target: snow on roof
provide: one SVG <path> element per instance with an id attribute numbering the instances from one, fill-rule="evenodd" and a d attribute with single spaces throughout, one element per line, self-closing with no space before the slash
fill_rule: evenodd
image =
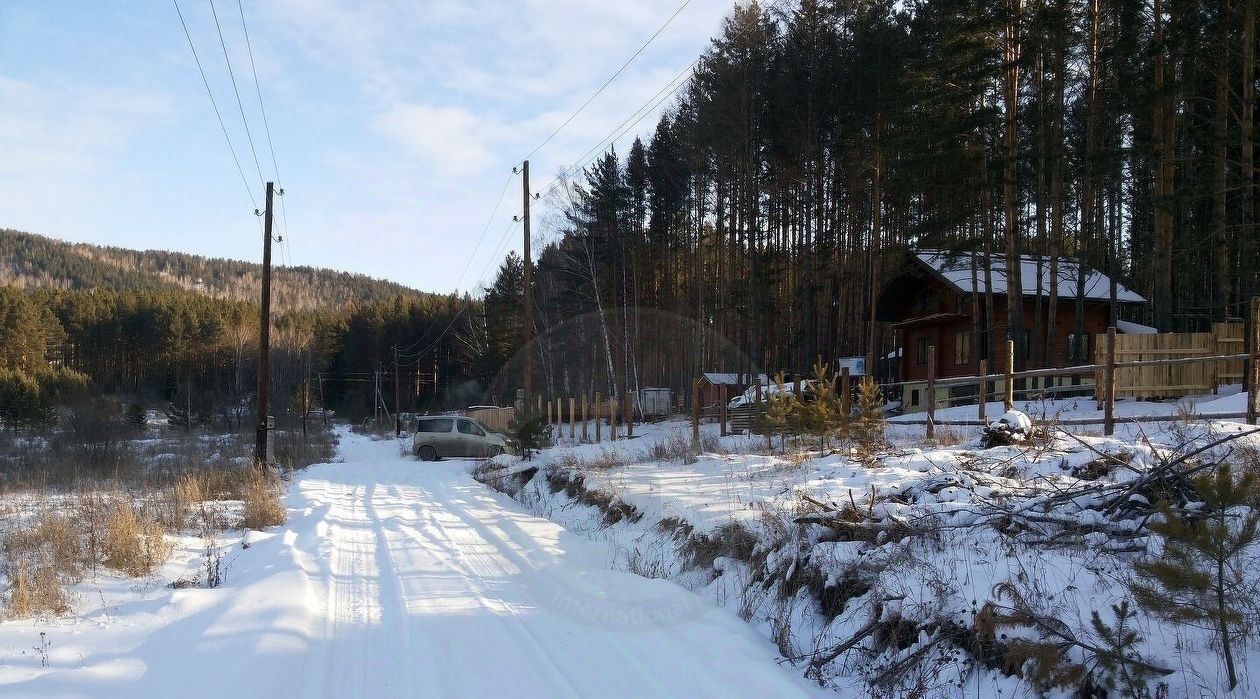
<path id="1" fill-rule="evenodd" d="M 925 250 L 915 254 L 916 260 L 936 273 L 961 293 L 970 293 L 973 288 L 971 257 L 968 253 L 950 253 L 939 250 Z M 1074 259 L 1060 257 L 1058 276 L 1058 293 L 1060 298 L 1068 299 L 1076 298 L 1080 265 Z M 1111 279 L 1107 275 L 1087 267 L 1085 281 L 1085 299 L 1109 301 Z M 1022 293 L 1027 296 L 1037 295 L 1037 256 L 1023 255 L 1021 259 L 1021 279 Z M 1007 294 L 1006 258 L 1004 254 L 995 254 L 991 257 L 992 265 L 992 291 L 996 294 Z M 1145 298 L 1117 283 L 1117 300 L 1122 303 L 1143 303 Z M 1042 265 L 1041 296 L 1049 296 L 1050 278 L 1050 257 L 1041 257 Z M 983 269 L 978 267 L 978 277 L 975 281 L 975 288 L 984 288 Z"/>
<path id="2" fill-rule="evenodd" d="M 1119 332 L 1127 334 L 1158 334 L 1157 328 L 1133 322 L 1122 320 L 1116 321 L 1116 327 Z"/>
<path id="3" fill-rule="evenodd" d="M 751 376 L 746 373 L 722 372 L 705 372 L 702 376 L 714 385 L 740 385 L 744 383 L 750 383 Z M 767 376 L 763 373 L 758 375 L 762 383 L 767 382 Z"/>

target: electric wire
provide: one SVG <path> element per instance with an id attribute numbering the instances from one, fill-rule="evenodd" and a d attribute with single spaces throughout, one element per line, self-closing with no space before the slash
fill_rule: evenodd
<path id="1" fill-rule="evenodd" d="M 515 171 L 511 171 L 505 181 L 492 211 L 485 224 L 472 253 L 460 274 L 455 285 L 457 291 L 482 244 L 488 231 L 491 226 L 498 211 L 501 206 L 507 190 L 515 176 Z M 430 328 L 423 336 L 407 348 L 399 350 L 402 353 L 409 352 L 427 340 Z"/>
<path id="2" fill-rule="evenodd" d="M 553 178 L 539 195 L 540 198 L 547 196 L 558 188 L 569 178 L 575 175 L 593 160 L 592 155 L 598 151 L 605 149 L 626 134 L 661 105 L 689 83 L 687 79 L 706 58 L 708 54 L 701 54 L 672 79 L 660 90 L 635 110 L 603 139 L 599 141 L 583 155 Z M 768 15 L 785 1 L 776 0 L 764 7 L 764 12 Z M 733 38 L 740 38 L 749 29 L 746 27 Z"/>
<path id="3" fill-rule="evenodd" d="M 178 15 L 195 62 L 220 126 L 237 169 L 254 209 L 257 210 L 257 201 L 244 173 L 226 127 L 202 65 L 198 56 L 185 20 L 177 0 L 172 0 Z"/>
<path id="4" fill-rule="evenodd" d="M 435 348 L 448 333 L 455 324 L 471 306 L 471 301 L 464 304 L 443 330 L 425 349 L 415 352 L 410 352 L 406 355 L 408 359 L 419 359 Z M 505 228 L 499 242 L 496 246 L 496 255 L 492 255 L 483 269 L 479 281 L 483 281 L 491 266 L 497 261 L 497 253 L 503 250 L 514 221 L 509 221 Z M 404 355 L 400 351 L 400 358 Z"/>
<path id="5" fill-rule="evenodd" d="M 539 151 L 566 127 L 597 97 L 618 77 L 622 74 L 631 63 L 669 26 L 678 15 L 690 4 L 691 0 L 685 0 L 674 12 L 617 70 L 584 102 L 549 135 L 524 158 L 527 160 Z"/>
<path id="6" fill-rule="evenodd" d="M 244 110 L 227 49 L 213 0 L 208 0 L 220 41 L 229 74 L 247 138 L 260 180 L 260 184 L 265 184 L 265 178 L 262 174 L 260 165 Z"/>
<path id="7" fill-rule="evenodd" d="M 287 209 L 285 203 L 283 181 L 279 169 L 273 141 L 262 95 L 252 48 L 252 42 L 249 35 L 242 0 L 237 0 L 238 8 L 241 19 L 242 27 L 255 86 L 269 151 L 273 165 L 273 169 L 280 197 L 281 219 L 283 231 L 283 240 L 288 241 L 290 237 L 289 229 L 287 223 Z"/>

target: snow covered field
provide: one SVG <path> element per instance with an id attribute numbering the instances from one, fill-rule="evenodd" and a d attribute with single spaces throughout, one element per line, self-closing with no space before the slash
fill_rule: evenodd
<path id="1" fill-rule="evenodd" d="M 1126 402 L 1117 414 L 1165 414 L 1170 421 L 1119 426 L 1116 438 L 1099 437 L 1100 428 L 1078 426 L 1019 447 L 980 448 L 976 428 L 954 427 L 950 440 L 924 445 L 922 426 L 889 426 L 892 445 L 878 454 L 767 452 L 764 438 L 716 437 L 715 426 L 705 425 L 707 453 L 689 453 L 690 427 L 682 422 L 637 427 L 637 438 L 596 445 L 561 444 L 525 464 L 503 456 L 478 476 L 565 528 L 611 544 L 618 552 L 614 565 L 643 575 L 673 580 L 736 612 L 777 645 L 781 657 L 801 673 L 844 696 L 1009 697 L 1074 696 L 1053 682 L 1055 676 L 1072 677 L 1099 692 L 1112 678 L 1102 671 L 1095 651 L 1104 644 L 1092 623 L 1093 611 L 1108 625 L 1116 623 L 1113 607 L 1127 597 L 1134 559 L 1160 554 L 1161 540 L 1145 529 L 1154 493 L 1142 477 L 1159 465 L 1208 443 L 1254 429 L 1237 422 L 1184 421 L 1187 405 Z M 1140 610 L 1132 622 L 1139 636 L 1131 652 L 1151 670 L 1141 680 L 1153 697 L 1224 696 L 1225 670 L 1210 630 L 1165 621 Z M 1092 400 L 1068 400 L 1017 406 L 1036 416 L 1081 417 L 1095 411 Z M 1251 646 L 1239 650 L 1241 685 L 1232 696 L 1260 695 L 1260 669 Z M 1240 395 L 1191 400 L 1195 413 L 1241 410 Z M 1260 438 L 1247 436 L 1203 453 L 1203 459 L 1260 447 Z M 941 412 L 957 419 L 975 419 L 975 406 Z M 1245 583 L 1260 582 L 1254 566 Z"/>
<path id="2" fill-rule="evenodd" d="M 1085 426 L 1040 437 L 1026 445 L 981 449 L 972 428 L 955 428 L 952 437 L 925 445 L 921 427 L 889 425 L 890 446 L 879 451 L 766 449 L 764 437 L 716 437 L 716 425 L 703 426 L 705 452 L 695 452 L 685 421 L 636 426 L 636 438 L 581 445 L 566 439 L 531 460 L 417 462 L 396 441 L 340 432 L 339 462 L 306 468 L 288 486 L 286 526 L 226 536 L 223 587 L 172 589 L 204 566 L 202 539 L 177 536 L 175 554 L 150 580 L 129 579 L 102 571 L 76 586 L 73 613 L 62 618 L 0 622 L 0 697 L 211 697 L 612 696 L 1069 697 L 1052 677 L 1081 668 L 1097 692 L 1108 681 L 1094 653 L 1102 644 L 1091 614 L 1112 625 L 1135 559 L 1160 554 L 1161 541 L 1143 528 L 1150 514 L 1146 474 L 1175 455 L 1251 429 L 1236 422 L 1186 422 L 1172 404 L 1128 403 L 1120 414 L 1168 414 L 1169 422 L 1122 426 L 1114 439 Z M 1172 624 L 1141 610 L 1131 622 L 1139 640 L 1128 650 L 1150 670 L 1142 679 L 1153 697 L 1224 696 L 1224 667 L 1209 629 Z M 1255 647 L 1238 648 L 1240 687 L 1232 696 L 1260 695 Z M 1095 409 L 1089 400 L 1021 406 L 1034 416 L 1076 416 Z M 1247 436 L 1203 453 L 1210 456 L 1259 447 L 1260 438 Z M 1201 398 L 1199 411 L 1233 410 L 1238 396 Z"/>
<path id="3" fill-rule="evenodd" d="M 535 515 L 471 479 L 469 461 L 423 464 L 401 454 L 398 442 L 341 434 L 340 463 L 315 466 L 301 473 L 288 492 L 289 523 L 272 531 L 249 533 L 231 545 L 224 586 L 216 589 L 171 589 L 166 583 L 189 575 L 200 563 L 199 539 L 180 540 L 176 554 L 155 579 L 141 582 L 103 575 L 77 586 L 77 609 L 67 618 L 0 623 L 0 697 L 341 697 L 774 696 L 815 696 L 820 690 L 775 661 L 775 647 L 738 618 L 673 583 L 615 570 L 616 550 Z"/>

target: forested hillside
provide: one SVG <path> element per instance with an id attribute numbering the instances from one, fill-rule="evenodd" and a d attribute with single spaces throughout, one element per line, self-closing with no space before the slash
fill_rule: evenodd
<path id="1" fill-rule="evenodd" d="M 66 242 L 9 229 L 0 229 L 0 284 L 29 288 L 102 289 L 121 291 L 150 291 L 185 289 L 217 298 L 256 302 L 260 295 L 261 264 L 200 256 L 160 250 L 138 250 Z M 375 279 L 359 274 L 302 266 L 292 267 L 276 266 L 273 276 L 273 303 L 278 310 L 336 308 L 356 303 L 374 303 L 401 296 L 418 296 L 420 292 L 390 281 Z"/>
<path id="2" fill-rule="evenodd" d="M 1240 313 L 1241 304 L 1260 289 L 1255 135 L 1255 0 L 1232 2 L 1117 0 L 921 0 L 917 2 L 779 0 L 737 5 L 683 90 L 652 130 L 624 153 L 611 152 L 543 192 L 565 215 L 546 248 L 536 252 L 535 294 L 541 380 L 557 390 L 613 390 L 646 382 L 681 387 L 701 369 L 738 369 L 746 356 L 759 366 L 807 369 L 817 357 L 874 354 L 885 332 L 866 323 L 870 297 L 913 247 L 934 247 L 1012 259 L 1017 253 L 1079 258 L 1150 299 L 1135 318 L 1167 330 L 1193 330 Z M 624 308 L 653 308 L 650 317 Z"/>
<path id="3" fill-rule="evenodd" d="M 159 406 L 175 399 L 192 406 L 199 420 L 238 424 L 251 409 L 257 378 L 259 265 L 163 251 L 137 251 L 69 243 L 4 229 L 0 233 L 0 424 L 14 426 L 38 425 L 56 420 L 56 407 L 102 395 Z M 377 371 L 392 411 L 396 376 L 403 409 L 444 405 L 447 401 L 474 400 L 481 393 L 473 376 L 487 384 L 499 365 L 488 348 L 481 302 L 473 298 L 417 292 L 397 284 L 348 273 L 301 267 L 276 269 L 273 285 L 272 404 L 279 416 L 299 414 L 303 399 L 312 407 L 322 404 L 353 416 L 370 411 L 378 400 L 374 390 Z M 393 347 L 401 349 L 395 374 Z"/>

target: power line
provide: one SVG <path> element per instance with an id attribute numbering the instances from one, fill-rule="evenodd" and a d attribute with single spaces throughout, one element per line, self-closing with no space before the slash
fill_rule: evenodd
<path id="1" fill-rule="evenodd" d="M 493 209 L 485 224 L 474 249 L 459 276 L 455 287 L 457 292 L 464 277 L 472 263 L 501 205 L 506 192 L 516 172 L 512 171 L 508 176 L 500 193 Z M 427 329 L 425 334 L 410 346 L 399 351 L 404 354 L 408 353 L 427 339 L 429 333 Z"/>
<path id="2" fill-rule="evenodd" d="M 565 179 L 574 175 L 592 160 L 592 155 L 605 149 L 636 126 L 659 106 L 669 99 L 688 83 L 684 80 L 702 59 L 697 59 L 677 75 L 646 102 L 633 112 L 606 136 L 589 149 L 569 166 L 565 168 L 557 175 L 539 196 L 545 197 L 561 185 Z"/>
<path id="3" fill-rule="evenodd" d="M 280 175 L 267 117 L 257 74 L 255 62 L 252 50 L 252 45 L 247 28 L 245 16 L 241 0 L 237 0 L 252 73 L 254 80 L 262 118 L 264 122 L 265 132 L 276 178 L 277 184 L 281 185 L 283 181 Z"/>
<path id="4" fill-rule="evenodd" d="M 252 137 L 245 114 L 229 56 L 213 0 L 208 0 L 218 34 L 233 88 L 251 152 L 253 156 L 257 171 L 261 182 L 265 182 L 265 178 L 262 174 Z"/>
<path id="5" fill-rule="evenodd" d="M 571 165 L 563 169 L 548 185 L 539 196 L 546 196 L 556 189 L 569 177 L 573 176 L 591 161 L 592 154 L 607 147 L 626 134 L 658 107 L 688 84 L 687 78 L 707 57 L 702 53 L 671 80 L 659 91 L 628 116 L 623 122 L 612 130 L 608 136 L 598 142 Z M 763 9 L 767 16 L 785 0 L 774 0 Z M 750 29 L 746 25 L 734 38 L 739 38 Z"/>
<path id="6" fill-rule="evenodd" d="M 548 143 L 570 123 L 624 71 L 672 22 L 689 4 L 692 0 L 685 0 L 674 12 L 621 66 L 615 73 L 611 76 L 579 107 L 532 151 L 523 160 L 528 160 Z"/>
<path id="7" fill-rule="evenodd" d="M 245 17 L 242 1 L 237 0 L 238 8 L 241 18 L 242 27 L 259 104 L 261 117 L 263 121 L 269 150 L 273 164 L 273 168 L 277 185 L 280 189 L 281 218 L 286 244 L 290 236 L 287 224 L 287 209 L 284 197 L 283 180 L 279 172 L 278 163 L 270 130 L 268 120 L 257 74 L 255 61 L 252 51 L 252 43 L 250 39 Z"/>
<path id="8" fill-rule="evenodd" d="M 454 315 L 449 323 L 443 330 L 425 349 L 406 355 L 408 359 L 418 359 L 437 347 L 438 343 L 446 336 L 454 325 L 467 311 L 471 306 L 471 299 Z M 491 256 L 487 264 L 483 269 L 480 279 L 484 279 L 491 266 L 497 259 L 497 254 L 502 251 L 508 238 L 508 234 L 511 230 L 513 221 L 509 221 L 505 228 L 500 240 L 495 249 L 496 254 Z"/>
<path id="9" fill-rule="evenodd" d="M 239 174 L 255 210 L 257 210 L 257 203 L 234 148 L 217 104 L 196 51 L 187 26 L 177 0 L 172 0 L 178 15 L 191 51 L 215 113 Z"/>

